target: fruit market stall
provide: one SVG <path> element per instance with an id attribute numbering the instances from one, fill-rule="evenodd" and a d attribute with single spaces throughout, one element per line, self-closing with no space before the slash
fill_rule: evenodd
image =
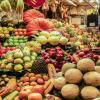
<path id="1" fill-rule="evenodd" d="M 74 25 L 62 22 L 55 19 L 49 19 L 45 18 L 44 14 L 39 11 L 37 7 L 41 7 L 46 0 L 24 0 L 26 1 L 20 0 L 16 0 L 13 4 L 12 0 L 2 0 L 0 3 L 0 10 L 2 14 L 0 24 L 0 100 L 92 100 L 94 99 L 99 100 L 100 96 L 100 39 L 99 34 L 94 34 L 94 32 L 89 32 L 85 29 L 81 29 L 78 25 Z M 6 16 L 10 14 L 12 16 Z"/>

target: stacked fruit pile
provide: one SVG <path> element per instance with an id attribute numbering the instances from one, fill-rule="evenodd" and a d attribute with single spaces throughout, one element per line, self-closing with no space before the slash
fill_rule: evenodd
<path id="1" fill-rule="evenodd" d="M 34 9 L 33 9 L 26 11 L 23 16 L 23 19 L 24 23 L 22 22 L 16 23 L 14 19 L 12 22 L 17 24 L 16 25 L 12 25 L 15 27 L 4 26 L 0 27 L 0 35 L 2 42 L 0 48 L 0 71 L 3 75 L 0 75 L 0 95 L 3 100 L 63 100 L 68 99 L 81 100 L 85 99 L 88 100 L 92 100 L 100 96 L 100 90 L 99 92 L 100 82 L 100 57 L 99 55 L 92 52 L 92 46 L 97 46 L 94 44 L 99 44 L 99 41 L 98 36 L 94 35 L 94 37 L 89 33 L 86 32 L 82 30 L 78 27 L 74 25 L 65 24 L 56 20 L 45 19 L 44 15 L 38 11 Z M 9 11 L 12 12 L 10 2 L 7 0 L 3 0 L 1 3 L 1 8 L 8 13 Z M 18 1 L 16 9 L 19 14 L 16 15 L 19 15 L 24 11 L 24 4 L 23 0 L 16 0 Z M 31 3 L 31 0 L 25 0 Z M 55 97 L 57 96 L 61 97 L 59 98 Z"/>
<path id="2" fill-rule="evenodd" d="M 13 27 L 0 27 L 0 38 L 9 38 L 10 36 L 10 32 L 13 31 Z"/>
<path id="3" fill-rule="evenodd" d="M 94 60 L 95 61 L 97 61 L 99 59 L 99 55 L 93 53 L 91 49 L 90 48 L 86 48 L 82 50 L 78 50 L 77 53 L 78 57 L 83 58 L 90 58 Z"/>
<path id="4" fill-rule="evenodd" d="M 14 29 L 13 31 L 16 36 L 27 36 L 27 34 L 26 29 Z"/>
<path id="5" fill-rule="evenodd" d="M 28 47 L 24 47 L 24 48 L 13 50 L 15 51 L 9 52 L 7 53 L 4 58 L 1 62 L 1 64 L 0 69 L 14 71 L 22 71 L 24 69 L 25 70 L 26 69 L 30 69 L 31 68 L 33 63 L 36 58 L 37 54 L 36 56 L 36 53 L 32 52 L 32 54 L 30 50 Z"/>
<path id="6" fill-rule="evenodd" d="M 26 74 L 18 81 L 18 85 L 19 87 L 24 86 L 30 85 L 31 86 L 41 85 L 45 84 L 45 82 L 49 80 L 49 77 L 46 75 L 36 74 L 32 73 L 28 73 Z"/>
<path id="7" fill-rule="evenodd" d="M 72 63 L 67 63 L 63 65 L 62 70 L 61 72 L 57 73 L 55 79 L 54 83 L 54 87 L 58 90 L 61 91 L 61 95 L 66 99 L 75 99 L 79 98 L 79 100 L 81 99 L 84 100 L 92 100 L 100 96 L 100 92 L 98 87 L 100 86 L 100 74 L 99 72 L 100 70 L 96 70 L 99 68 L 100 68 L 100 67 L 96 66 L 95 65 L 94 61 L 88 58 L 85 58 L 81 60 L 76 64 L 78 65 L 76 65 Z M 81 93 L 81 98 L 80 96 Z"/>
<path id="8" fill-rule="evenodd" d="M 45 61 L 47 64 L 52 63 L 55 67 L 57 71 L 60 71 L 63 64 L 65 64 L 67 62 L 72 62 L 76 63 L 74 58 L 72 56 L 68 55 L 67 55 L 65 51 L 59 47 L 55 47 L 57 48 L 45 48 L 47 49 L 41 52 L 42 57 Z"/>
<path id="9" fill-rule="evenodd" d="M 5 41 L 3 45 L 6 47 L 11 46 L 12 47 L 19 46 L 21 44 L 25 44 L 28 40 L 28 38 L 23 36 L 12 36 L 7 40 Z"/>
<path id="10" fill-rule="evenodd" d="M 69 40 L 60 33 L 60 32 L 55 31 L 49 32 L 51 33 L 44 31 L 41 32 L 37 34 L 39 35 L 36 37 L 36 41 L 40 43 L 42 44 L 40 45 L 44 45 L 48 43 L 54 46 L 57 46 L 59 44 L 63 45 L 67 45 L 68 41 Z"/>
<path id="11" fill-rule="evenodd" d="M 0 75 L 0 89 L 3 87 L 7 86 L 6 85 L 13 76 L 8 76 L 10 75 L 2 74 L 4 75 Z"/>
<path id="12" fill-rule="evenodd" d="M 6 48 L 1 46 L 0 49 L 0 56 L 1 58 L 4 57 L 7 52 L 12 51 L 16 49 L 15 47 L 8 47 Z"/>

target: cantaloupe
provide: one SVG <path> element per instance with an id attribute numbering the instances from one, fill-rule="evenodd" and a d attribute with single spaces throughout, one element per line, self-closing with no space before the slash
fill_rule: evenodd
<path id="1" fill-rule="evenodd" d="M 54 87 L 59 90 L 61 90 L 61 89 L 66 83 L 65 78 L 64 77 L 60 77 L 56 79 L 55 79 L 54 83 Z"/>
<path id="2" fill-rule="evenodd" d="M 66 63 L 62 66 L 62 70 L 61 68 L 63 74 L 65 74 L 66 70 L 70 69 L 71 68 L 75 68 L 77 66 L 75 64 L 71 63 Z"/>
<path id="3" fill-rule="evenodd" d="M 80 82 L 82 80 L 83 76 L 82 72 L 78 69 L 70 69 L 65 72 L 65 76 L 66 82 L 75 84 Z"/>
<path id="4" fill-rule="evenodd" d="M 57 74 L 56 72 L 55 78 L 62 77 L 63 76 L 62 72 L 58 72 Z"/>
<path id="5" fill-rule="evenodd" d="M 80 91 L 78 86 L 74 84 L 68 84 L 62 87 L 64 88 L 61 89 L 61 93 L 63 97 L 67 100 L 68 99 L 74 99 L 78 96 Z"/>
<path id="6" fill-rule="evenodd" d="M 99 73 L 100 73 L 100 66 L 95 66 L 95 71 Z"/>
<path id="7" fill-rule="evenodd" d="M 81 91 L 81 95 L 83 99 L 88 100 L 92 100 L 100 96 L 100 91 L 96 88 L 91 86 L 88 86 L 84 87 Z"/>
<path id="8" fill-rule="evenodd" d="M 100 66 L 100 58 L 96 63 L 97 66 Z"/>
<path id="9" fill-rule="evenodd" d="M 89 85 L 96 86 L 100 86 L 100 73 L 94 71 L 92 72 L 87 72 L 84 76 L 83 78 L 86 84 Z"/>
<path id="10" fill-rule="evenodd" d="M 81 70 L 82 71 L 86 72 L 87 71 L 93 71 L 95 68 L 94 69 L 95 65 L 94 61 L 88 58 L 83 58 L 85 59 L 81 59 L 77 64 L 77 68 Z"/>

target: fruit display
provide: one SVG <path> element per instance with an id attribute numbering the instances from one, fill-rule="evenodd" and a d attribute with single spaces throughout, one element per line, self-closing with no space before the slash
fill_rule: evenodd
<path id="1" fill-rule="evenodd" d="M 6 48 L 1 46 L 0 49 L 0 58 L 3 58 L 7 52 L 8 52 L 12 51 L 16 49 L 15 47 L 8 47 Z"/>
<path id="2" fill-rule="evenodd" d="M 2 59 L 0 68 L 4 70 L 15 71 L 22 71 L 24 68 L 24 70 L 27 69 L 31 69 L 33 63 L 36 58 L 36 56 L 37 56 L 35 52 L 33 52 L 31 53 L 29 48 L 27 47 L 22 48 L 21 46 L 21 49 L 17 49 L 11 52 L 8 52 L 5 56 L 3 60 Z"/>
<path id="3" fill-rule="evenodd" d="M 13 31 L 13 27 L 1 27 L 0 25 L 0 38 L 9 38 L 10 36 L 10 32 Z"/>
<path id="4" fill-rule="evenodd" d="M 46 50 L 41 52 L 42 56 L 42 57 L 45 61 L 47 64 L 52 63 L 55 67 L 57 71 L 59 71 L 63 65 L 64 64 L 68 62 L 72 62 L 76 63 L 74 58 L 72 56 L 68 55 L 64 52 L 64 50 L 59 47 L 55 47 L 57 48 L 46 48 Z"/>
<path id="5" fill-rule="evenodd" d="M 49 80 L 49 76 L 48 75 L 44 75 L 32 73 L 27 73 L 18 81 L 18 85 L 19 87 L 24 86 L 30 85 L 31 86 L 42 85 L 46 84 L 44 83 Z"/>
<path id="6" fill-rule="evenodd" d="M 0 75 L 0 90 L 3 86 L 4 88 L 6 85 L 13 76 L 10 76 L 6 74 L 2 74 L 4 75 Z"/>
<path id="7" fill-rule="evenodd" d="M 14 36 L 12 36 L 7 40 L 5 41 L 3 45 L 6 47 L 12 46 L 11 47 L 19 46 L 21 44 L 25 44 L 28 40 L 28 38 L 23 36 L 16 36 L 18 37 Z"/>
<path id="8" fill-rule="evenodd" d="M 80 28 L 79 26 L 74 24 L 70 24 L 53 19 L 45 18 L 44 14 L 39 11 L 43 9 L 37 9 L 38 2 L 41 3 L 46 0 L 15 0 L 15 2 L 12 0 L 2 0 L 0 3 L 0 20 L 1 18 L 0 25 L 0 100 L 99 100 L 100 96 L 100 49 L 99 47 L 100 41 L 98 33 L 88 32 L 88 30 Z M 32 10 L 30 7 L 27 6 L 32 6 Z M 3 10 L 3 15 L 1 14 Z M 36 7 L 36 9 L 33 8 Z"/>
<path id="9" fill-rule="evenodd" d="M 81 97 L 80 98 L 79 100 L 84 100 L 91 99 L 91 100 L 96 98 L 100 96 L 100 92 L 98 86 L 100 86 L 100 73 L 97 73 L 99 72 L 95 70 L 95 65 L 94 61 L 89 58 L 85 58 L 81 60 L 78 60 L 80 61 L 76 64 L 78 65 L 74 65 L 73 63 L 67 63 L 62 67 L 62 71 L 56 74 L 54 82 L 54 86 L 57 91 L 61 91 L 61 94 L 63 98 L 68 99 L 73 99 L 77 100 L 77 98 Z"/>
<path id="10" fill-rule="evenodd" d="M 51 31 L 50 33 L 46 31 L 41 31 L 41 32 L 37 34 L 40 35 L 36 37 L 36 41 L 42 44 L 43 45 L 44 45 L 48 43 L 54 46 L 55 46 L 59 44 L 63 45 L 67 45 L 68 41 L 68 38 L 64 37 L 60 32 L 56 31 Z"/>
<path id="11" fill-rule="evenodd" d="M 38 53 L 40 53 L 42 49 L 42 48 L 41 44 L 36 41 L 30 41 L 26 43 L 26 46 L 30 48 L 31 50 L 32 51 Z"/>
<path id="12" fill-rule="evenodd" d="M 99 59 L 99 55 L 95 54 L 92 52 L 91 48 L 85 48 L 85 49 L 78 51 L 77 52 L 78 57 L 81 58 L 90 58 L 94 60 L 95 62 Z"/>
<path id="13" fill-rule="evenodd" d="M 13 31 L 16 36 L 27 36 L 27 34 L 26 29 L 20 29 L 22 28 L 18 29 L 14 29 Z"/>

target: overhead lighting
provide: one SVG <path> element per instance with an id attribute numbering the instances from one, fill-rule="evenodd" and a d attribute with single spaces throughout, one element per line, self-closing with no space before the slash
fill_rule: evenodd
<path id="1" fill-rule="evenodd" d="M 79 0 L 80 3 L 84 2 L 82 1 L 84 0 Z"/>
<path id="2" fill-rule="evenodd" d="M 68 0 L 66 1 L 74 6 L 77 6 L 75 3 L 70 0 Z"/>

